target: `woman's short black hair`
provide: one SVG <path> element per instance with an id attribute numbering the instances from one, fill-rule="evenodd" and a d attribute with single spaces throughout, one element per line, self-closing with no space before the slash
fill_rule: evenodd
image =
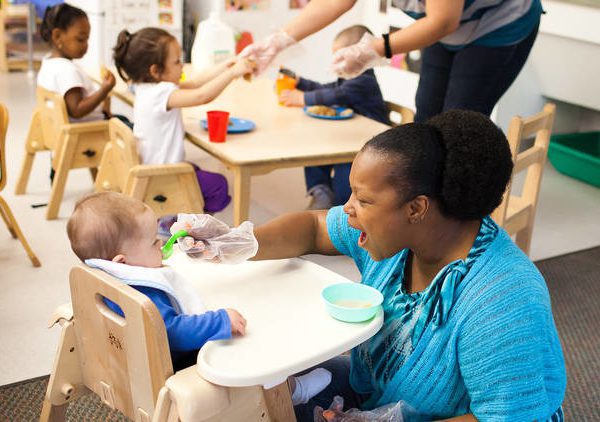
<path id="1" fill-rule="evenodd" d="M 377 135 L 363 147 L 363 151 L 374 151 L 385 155 L 387 160 L 394 165 L 388 181 L 396 186 L 402 201 L 407 201 L 419 195 L 425 195 L 437 201 L 443 214 L 449 217 L 461 220 L 480 219 L 489 214 L 499 205 L 511 175 L 513 166 L 510 148 L 503 132 L 486 116 L 477 112 L 461 110 L 450 110 L 434 117 L 423 123 L 414 123 L 402 125 Z"/>
<path id="2" fill-rule="evenodd" d="M 122 30 L 117 37 L 117 43 L 113 50 L 113 57 L 118 73 L 124 81 L 131 81 L 135 83 L 148 82 L 146 83 L 157 82 L 150 74 L 150 67 L 155 64 L 159 72 L 162 72 L 168 55 L 168 45 L 176 38 L 168 32 L 160 28 L 151 27 L 143 28 L 132 34 L 126 30 Z"/>
<path id="3" fill-rule="evenodd" d="M 52 30 L 56 28 L 63 30 L 65 30 L 77 20 L 83 18 L 87 19 L 87 15 L 83 10 L 65 3 L 61 3 L 51 7 L 47 7 L 44 14 L 43 20 L 40 27 L 40 34 L 43 40 L 47 42 L 51 42 L 52 36 Z"/>

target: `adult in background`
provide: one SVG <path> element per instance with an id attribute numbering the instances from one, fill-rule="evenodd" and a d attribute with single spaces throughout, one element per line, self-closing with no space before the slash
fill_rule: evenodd
<path id="1" fill-rule="evenodd" d="M 477 111 L 489 116 L 494 106 L 516 78 L 525 63 L 537 35 L 542 8 L 540 0 L 506 0 L 500 1 L 474 0 L 392 0 L 392 4 L 417 20 L 412 24 L 392 34 L 385 34 L 380 38 L 365 36 L 359 43 L 340 50 L 333 56 L 333 68 L 341 77 L 351 78 L 362 73 L 366 69 L 385 63 L 382 58 L 424 48 L 419 83 L 416 96 L 416 112 L 415 121 L 423 121 L 443 111 L 451 109 L 465 109 Z M 298 16 L 281 29 L 260 42 L 248 46 L 241 54 L 257 61 L 257 72 L 263 71 L 280 51 L 325 27 L 354 6 L 357 0 L 312 0 Z"/>

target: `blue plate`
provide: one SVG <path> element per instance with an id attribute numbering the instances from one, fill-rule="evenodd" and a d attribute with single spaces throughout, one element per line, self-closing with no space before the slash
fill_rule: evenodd
<path id="1" fill-rule="evenodd" d="M 227 133 L 231 134 L 242 133 L 248 132 L 254 129 L 256 126 L 254 122 L 250 120 L 233 117 L 229 117 L 229 124 Z M 201 125 L 204 130 L 208 130 L 207 119 L 201 119 Z"/>
<path id="2" fill-rule="evenodd" d="M 346 107 L 333 106 L 329 107 L 336 111 L 336 116 L 328 116 L 312 113 L 307 109 L 312 106 L 309 106 L 304 107 L 304 112 L 308 115 L 312 117 L 317 118 L 331 120 L 343 120 L 352 118 L 354 114 L 352 110 Z M 339 115 L 345 110 L 349 110 L 352 112 L 347 115 Z"/>

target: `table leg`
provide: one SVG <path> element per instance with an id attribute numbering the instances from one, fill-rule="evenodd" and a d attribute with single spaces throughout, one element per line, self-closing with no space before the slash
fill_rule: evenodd
<path id="1" fill-rule="evenodd" d="M 234 222 L 234 226 L 237 226 L 248 219 L 250 202 L 250 178 L 251 176 L 249 168 L 245 167 L 234 167 L 234 176 L 233 199 L 234 213 L 233 218 Z"/>
<path id="2" fill-rule="evenodd" d="M 271 422 L 295 422 L 296 420 L 291 399 L 291 395 L 287 381 L 270 389 L 263 389 L 263 394 L 269 417 Z"/>

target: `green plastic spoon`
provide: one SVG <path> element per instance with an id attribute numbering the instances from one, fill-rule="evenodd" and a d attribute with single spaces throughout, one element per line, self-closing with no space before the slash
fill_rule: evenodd
<path id="1" fill-rule="evenodd" d="M 171 236 L 162 248 L 162 255 L 164 260 L 168 259 L 173 253 L 173 246 L 177 240 L 179 238 L 188 236 L 188 232 L 185 230 L 179 230 Z"/>

